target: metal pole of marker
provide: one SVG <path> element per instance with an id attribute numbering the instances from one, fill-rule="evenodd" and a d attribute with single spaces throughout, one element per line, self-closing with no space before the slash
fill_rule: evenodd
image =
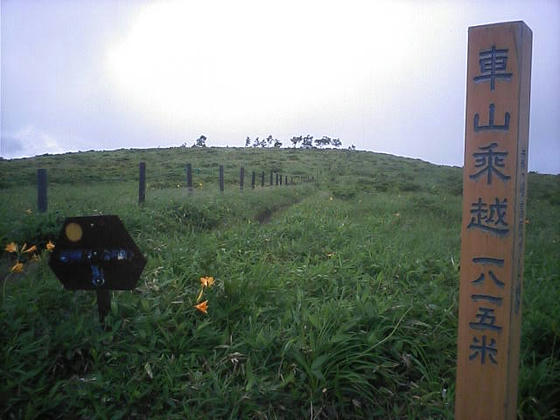
<path id="1" fill-rule="evenodd" d="M 97 301 L 99 317 L 100 322 L 103 323 L 106 316 L 109 312 L 111 304 L 111 297 L 110 290 L 106 289 L 98 289 L 96 291 L 97 297 Z"/>

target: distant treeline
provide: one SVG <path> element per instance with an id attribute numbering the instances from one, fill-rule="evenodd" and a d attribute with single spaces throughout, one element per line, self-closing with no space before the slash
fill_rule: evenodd
<path id="1" fill-rule="evenodd" d="M 294 148 L 313 149 L 325 147 L 329 147 L 338 148 L 342 147 L 342 141 L 338 138 L 332 138 L 328 136 L 324 136 L 321 138 L 315 138 L 310 135 L 304 136 L 294 136 L 289 140 Z M 284 145 L 281 141 L 271 135 L 267 136 L 269 137 L 263 138 L 257 137 L 252 139 L 248 135 L 245 141 L 245 147 L 263 148 L 268 147 L 280 148 Z M 205 135 L 201 135 L 194 143 L 191 147 L 206 147 L 206 142 L 207 138 Z M 351 149 L 355 149 L 354 144 L 348 148 Z M 182 145 L 187 147 L 187 142 Z"/>

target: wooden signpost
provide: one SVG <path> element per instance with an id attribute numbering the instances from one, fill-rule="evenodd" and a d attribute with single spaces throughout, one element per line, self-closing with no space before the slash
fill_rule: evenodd
<path id="1" fill-rule="evenodd" d="M 463 184 L 463 204 L 457 370 L 455 417 L 459 419 L 516 419 L 517 391 L 520 341 L 521 303 L 526 199 L 532 38 L 532 32 L 524 22 L 509 22 L 469 28 L 468 50 L 465 149 Z"/>

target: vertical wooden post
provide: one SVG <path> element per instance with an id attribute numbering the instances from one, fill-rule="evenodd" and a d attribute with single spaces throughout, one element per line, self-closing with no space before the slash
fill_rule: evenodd
<path id="1" fill-rule="evenodd" d="M 283 180 L 283 176 L 281 175 L 279 175 L 279 185 L 282 185 Z"/>
<path id="2" fill-rule="evenodd" d="M 240 170 L 240 190 L 243 191 L 244 185 L 244 167 L 241 167 Z"/>
<path id="3" fill-rule="evenodd" d="M 189 193 L 192 193 L 193 191 L 192 178 L 192 165 L 189 163 L 188 163 L 186 168 L 187 176 L 187 188 Z"/>
<path id="4" fill-rule="evenodd" d="M 255 171 L 252 171 L 252 175 L 251 186 L 253 190 L 255 187 L 256 174 Z"/>
<path id="5" fill-rule="evenodd" d="M 145 177 L 145 171 L 146 167 L 145 162 L 140 162 L 139 167 L 139 197 L 138 199 L 140 204 L 144 203 L 145 199 L 146 182 Z"/>
<path id="6" fill-rule="evenodd" d="M 273 184 L 273 171 L 271 171 L 270 174 L 270 186 L 274 185 Z"/>
<path id="7" fill-rule="evenodd" d="M 285 183 L 283 184 L 288 185 L 288 178 L 286 174 L 285 179 Z"/>
<path id="8" fill-rule="evenodd" d="M 262 171 L 261 178 L 261 187 L 264 187 L 265 177 L 265 173 L 266 172 Z"/>
<path id="9" fill-rule="evenodd" d="M 220 165 L 219 168 L 219 187 L 221 192 L 224 192 L 224 169 L 223 165 Z"/>
<path id="10" fill-rule="evenodd" d="M 280 185 L 279 184 L 279 175 L 280 174 L 276 173 L 276 186 Z"/>
<path id="11" fill-rule="evenodd" d="M 527 164 L 532 41 L 532 31 L 522 21 L 469 27 L 467 74 L 467 92 L 464 171 L 463 176 L 463 218 L 462 225 L 457 370 L 455 413 L 457 419 L 516 419 L 520 337 L 521 305 L 527 177 Z"/>
<path id="12" fill-rule="evenodd" d="M 37 194 L 38 212 L 43 213 L 47 211 L 48 204 L 47 195 L 47 169 L 37 169 Z"/>

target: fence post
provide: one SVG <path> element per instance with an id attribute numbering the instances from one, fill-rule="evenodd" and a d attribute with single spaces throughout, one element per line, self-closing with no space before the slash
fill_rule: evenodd
<path id="1" fill-rule="evenodd" d="M 47 203 L 47 173 L 46 169 L 37 169 L 37 191 L 38 195 L 37 196 L 38 210 L 41 214 L 47 211 L 48 204 Z"/>
<path id="2" fill-rule="evenodd" d="M 243 191 L 244 185 L 244 167 L 241 167 L 240 172 L 240 190 Z"/>
<path id="3" fill-rule="evenodd" d="M 189 193 L 191 193 L 193 192 L 192 179 L 192 165 L 189 163 L 188 163 L 186 168 L 187 176 L 187 188 Z"/>
<path id="4" fill-rule="evenodd" d="M 286 174 L 285 179 L 285 185 L 288 185 L 288 178 Z"/>
<path id="5" fill-rule="evenodd" d="M 255 171 L 252 171 L 252 177 L 251 186 L 253 190 L 255 187 L 255 179 L 256 175 Z"/>
<path id="6" fill-rule="evenodd" d="M 223 165 L 220 165 L 219 168 L 219 183 L 220 191 L 223 192 L 224 192 L 224 169 Z"/>
<path id="7" fill-rule="evenodd" d="M 276 173 L 276 186 L 280 185 L 279 184 L 279 175 L 280 174 Z"/>
<path id="8" fill-rule="evenodd" d="M 279 177 L 279 182 L 280 180 L 279 185 L 282 185 L 283 180 L 283 176 L 281 174 Z"/>
<path id="9" fill-rule="evenodd" d="M 145 199 L 146 182 L 145 177 L 145 173 L 146 167 L 145 162 L 140 162 L 139 167 L 139 204 L 140 204 L 144 203 Z"/>
<path id="10" fill-rule="evenodd" d="M 270 174 L 270 186 L 274 185 L 273 184 L 273 171 L 271 171 Z"/>
<path id="11" fill-rule="evenodd" d="M 261 177 L 261 187 L 264 187 L 265 174 L 263 170 Z"/>

